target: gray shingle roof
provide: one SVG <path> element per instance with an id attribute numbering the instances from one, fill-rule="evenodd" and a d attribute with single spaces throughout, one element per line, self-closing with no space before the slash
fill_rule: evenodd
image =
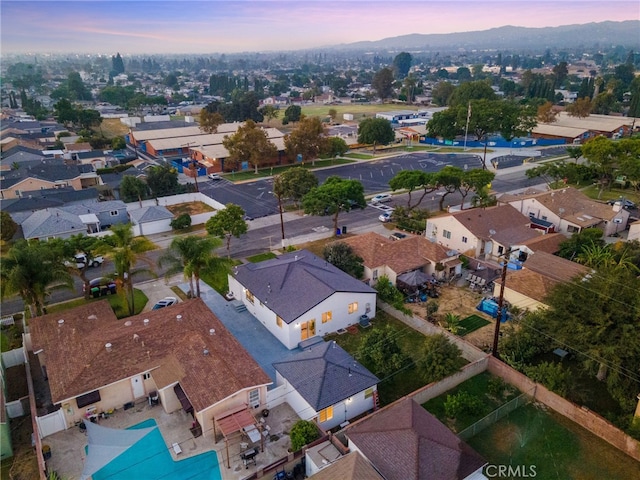
<path id="1" fill-rule="evenodd" d="M 22 222 L 22 227 L 25 238 L 45 238 L 70 232 L 75 234 L 86 233 L 86 227 L 80 220 L 78 216 L 64 211 L 57 208 L 52 208 L 47 210 L 40 210 L 35 212 Z"/>
<path id="2" fill-rule="evenodd" d="M 96 201 L 92 202 L 85 202 L 78 204 L 65 206 L 63 210 L 78 215 L 90 213 L 96 213 L 107 212 L 126 209 L 126 204 L 118 199 L 113 201 L 108 201 L 100 202 Z"/>
<path id="3" fill-rule="evenodd" d="M 319 411 L 344 400 L 377 384 L 380 380 L 360 364 L 348 353 L 333 341 L 316 344 L 286 361 L 273 363 L 275 368 L 315 410 Z"/>
<path id="4" fill-rule="evenodd" d="M 257 298 L 283 319 L 286 323 L 290 323 L 315 306 L 337 292 L 375 293 L 374 289 L 306 250 L 303 250 L 282 255 L 276 258 L 254 264 L 250 263 L 236 267 L 234 277 Z"/>
<path id="5" fill-rule="evenodd" d="M 138 209 L 132 210 L 129 213 L 132 221 L 137 224 L 150 222 L 155 221 L 168 219 L 172 219 L 174 216 L 169 210 L 162 206 L 149 206 Z"/>

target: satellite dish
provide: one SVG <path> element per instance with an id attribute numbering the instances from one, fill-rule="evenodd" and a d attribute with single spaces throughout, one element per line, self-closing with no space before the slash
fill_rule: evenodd
<path id="1" fill-rule="evenodd" d="M 492 229 L 490 229 L 489 232 L 490 235 L 492 235 L 496 234 L 496 231 Z"/>

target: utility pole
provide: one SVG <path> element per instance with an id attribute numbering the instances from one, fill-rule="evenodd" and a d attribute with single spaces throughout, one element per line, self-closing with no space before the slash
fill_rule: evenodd
<path id="1" fill-rule="evenodd" d="M 509 247 L 505 253 L 505 257 L 504 262 L 502 269 L 500 292 L 499 295 L 496 322 L 494 333 L 494 337 L 492 351 L 492 355 L 497 358 L 499 358 L 498 351 L 498 345 L 501 319 L 503 310 L 504 296 L 504 291 L 505 287 L 508 264 L 511 252 L 511 247 Z"/>

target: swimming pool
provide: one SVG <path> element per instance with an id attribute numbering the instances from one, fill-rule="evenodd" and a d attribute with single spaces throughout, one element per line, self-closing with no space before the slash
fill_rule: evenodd
<path id="1" fill-rule="evenodd" d="M 139 479 L 153 478 L 155 480 L 163 479 L 170 480 L 222 480 L 216 451 L 207 452 L 178 461 L 174 461 L 159 429 L 155 429 L 140 440 L 93 475 L 93 480 Z M 157 425 L 154 419 L 148 419 L 141 423 L 133 426 L 128 429 L 138 429 L 152 427 Z"/>

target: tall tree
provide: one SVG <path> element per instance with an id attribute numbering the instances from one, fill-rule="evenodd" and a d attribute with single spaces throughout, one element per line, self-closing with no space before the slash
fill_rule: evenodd
<path id="1" fill-rule="evenodd" d="M 278 203 L 281 224 L 282 240 L 284 240 L 285 236 L 283 216 L 283 203 L 287 200 L 292 200 L 297 204 L 311 189 L 317 186 L 318 180 L 314 173 L 302 167 L 295 167 L 287 170 L 281 174 L 274 177 L 273 182 L 273 192 L 277 199 Z"/>
<path id="2" fill-rule="evenodd" d="M 461 205 L 461 209 L 464 209 L 465 200 L 469 193 L 474 192 L 479 193 L 490 184 L 495 177 L 495 173 L 484 169 L 471 169 L 463 171 L 459 188 L 459 191 L 462 197 Z"/>
<path id="3" fill-rule="evenodd" d="M 14 237 L 18 230 L 18 225 L 13 219 L 7 211 L 3 210 L 0 213 L 0 237 L 3 241 L 8 242 Z"/>
<path id="4" fill-rule="evenodd" d="M 178 173 L 176 169 L 169 165 L 159 165 L 148 169 L 147 178 L 147 184 L 153 197 L 161 197 L 181 193 L 182 187 L 178 181 Z"/>
<path id="5" fill-rule="evenodd" d="M 262 107 L 261 111 L 268 123 L 272 120 L 278 118 L 280 112 L 275 106 L 271 105 L 266 105 Z"/>
<path id="6" fill-rule="evenodd" d="M 283 125 L 287 125 L 289 123 L 296 122 L 300 121 L 302 113 L 301 112 L 301 107 L 298 105 L 290 105 L 286 110 L 282 121 Z"/>
<path id="7" fill-rule="evenodd" d="M 361 279 L 363 275 L 364 271 L 363 259 L 356 254 L 351 246 L 343 242 L 333 242 L 324 247 L 323 256 L 325 260 L 333 265 L 357 279 Z"/>
<path id="8" fill-rule="evenodd" d="M 224 209 L 220 210 L 206 222 L 205 227 L 208 234 L 218 237 L 226 241 L 227 256 L 230 258 L 230 245 L 232 237 L 241 238 L 239 237 L 248 231 L 248 225 L 244 219 L 245 215 L 245 211 L 239 206 L 234 204 L 228 203 Z"/>
<path id="9" fill-rule="evenodd" d="M 117 56 L 112 56 L 112 71 L 117 75 L 125 72 L 125 69 L 123 60 L 119 52 L 115 55 Z"/>
<path id="10" fill-rule="evenodd" d="M 579 98 L 573 103 L 569 104 L 566 108 L 567 113 L 571 116 L 582 118 L 588 117 L 590 115 L 592 108 L 592 104 L 591 99 L 585 97 L 583 98 Z"/>
<path id="11" fill-rule="evenodd" d="M 375 91 L 379 98 L 383 101 L 391 97 L 393 92 L 393 85 L 394 79 L 393 72 L 389 67 L 383 68 L 375 74 L 372 83 L 372 87 Z"/>
<path id="12" fill-rule="evenodd" d="M 315 161 L 318 157 L 320 153 L 326 149 L 326 139 L 323 125 L 321 121 L 318 117 L 304 117 L 290 134 L 285 136 L 284 142 L 287 154 L 291 160 L 296 159 L 298 155 L 302 156 L 303 160 L 311 160 L 312 164 L 315 165 Z"/>
<path id="13" fill-rule="evenodd" d="M 542 123 L 553 123 L 557 121 L 558 112 L 554 110 L 552 102 L 548 101 L 538 107 L 537 112 L 537 120 Z"/>
<path id="14" fill-rule="evenodd" d="M 449 106 L 456 107 L 460 105 L 466 108 L 471 100 L 497 100 L 497 95 L 491 87 L 490 83 L 484 80 L 479 81 L 467 82 L 462 84 L 455 89 L 450 98 L 449 102 Z"/>
<path id="15" fill-rule="evenodd" d="M 120 185 L 120 196 L 124 202 L 131 202 L 140 201 L 148 198 L 149 194 L 149 189 L 147 184 L 143 180 L 131 175 L 124 175 Z"/>
<path id="16" fill-rule="evenodd" d="M 407 209 L 411 210 L 418 207 L 427 194 L 429 194 L 437 190 L 437 186 L 434 182 L 434 174 L 425 172 L 420 170 L 401 170 L 389 181 L 389 185 L 393 191 L 404 189 L 408 191 Z M 412 204 L 412 193 L 419 188 L 423 190 L 421 195 L 417 200 L 415 204 Z"/>
<path id="17" fill-rule="evenodd" d="M 438 83 L 433 87 L 432 92 L 432 99 L 433 103 L 439 106 L 446 106 L 448 103 L 451 96 L 455 89 L 455 86 L 449 82 L 443 81 Z"/>
<path id="18" fill-rule="evenodd" d="M 339 215 L 342 210 L 350 210 L 352 204 L 365 205 L 363 184 L 356 180 L 347 180 L 337 176 L 330 176 L 322 185 L 311 189 L 304 197 L 302 202 L 305 213 L 315 215 L 333 215 L 334 234 L 337 233 Z"/>
<path id="19" fill-rule="evenodd" d="M 208 108 L 204 107 L 200 112 L 199 117 L 199 121 L 200 129 L 205 132 L 211 134 L 216 133 L 218 126 L 224 123 L 224 119 L 220 113 L 216 111 L 212 112 Z"/>
<path id="20" fill-rule="evenodd" d="M 274 144 L 269 141 L 267 133 L 252 120 L 247 120 L 233 135 L 224 137 L 223 146 L 229 151 L 229 155 L 225 161 L 225 166 L 231 166 L 235 168 L 241 161 L 246 161 L 253 167 L 256 174 L 258 173 L 258 169 L 264 162 L 274 158 L 277 154 L 277 150 Z"/>
<path id="21" fill-rule="evenodd" d="M 102 243 L 96 247 L 96 251 L 102 253 L 113 261 L 115 267 L 116 277 L 116 282 L 120 288 L 124 295 L 127 303 L 129 315 L 135 314 L 135 301 L 133 285 L 133 276 L 139 273 L 145 272 L 149 272 L 153 273 L 153 266 L 150 261 L 142 254 L 154 247 L 142 237 L 135 237 L 130 223 L 113 225 L 110 229 L 111 234 L 102 238 Z M 137 267 L 136 264 L 141 260 L 147 267 Z"/>
<path id="22" fill-rule="evenodd" d="M 29 309 L 32 316 L 38 316 L 44 313 L 46 295 L 54 288 L 60 286 L 68 288 L 73 288 L 71 277 L 63 263 L 58 251 L 45 242 L 20 240 L 11 247 L 0 263 L 0 296 L 4 298 L 9 295 L 17 294 L 21 297 L 24 303 Z"/>
<path id="23" fill-rule="evenodd" d="M 325 144 L 325 150 L 322 152 L 326 155 L 331 158 L 342 156 L 349 151 L 349 147 L 345 141 L 345 140 L 339 137 L 332 136 L 327 138 Z"/>
<path id="24" fill-rule="evenodd" d="M 393 69 L 396 78 L 401 79 L 405 78 L 408 74 L 411 67 L 412 61 L 413 59 L 410 53 L 406 52 L 402 52 L 395 56 L 393 63 Z"/>
<path id="25" fill-rule="evenodd" d="M 377 144 L 387 145 L 395 139 L 395 134 L 390 122 L 388 120 L 381 118 L 368 118 L 360 122 L 358 129 L 358 142 L 365 144 L 372 144 L 374 152 Z"/>
<path id="26" fill-rule="evenodd" d="M 191 295 L 199 298 L 201 294 L 200 287 L 200 279 L 203 271 L 218 268 L 222 266 L 219 258 L 212 252 L 222 244 L 220 239 L 213 237 L 203 237 L 192 235 L 191 236 L 177 237 L 172 240 L 170 246 L 158 260 L 158 266 L 169 265 L 165 273 L 165 279 L 177 273 L 183 272 L 185 277 L 189 282 Z"/>
<path id="27" fill-rule="evenodd" d="M 604 136 L 598 136 L 585 143 L 582 147 L 582 155 L 587 159 L 588 163 L 596 169 L 599 175 L 599 183 L 600 185 L 598 198 L 600 198 L 605 187 L 608 187 L 613 179 L 614 171 L 617 166 L 618 154 L 618 150 L 613 142 Z"/>

